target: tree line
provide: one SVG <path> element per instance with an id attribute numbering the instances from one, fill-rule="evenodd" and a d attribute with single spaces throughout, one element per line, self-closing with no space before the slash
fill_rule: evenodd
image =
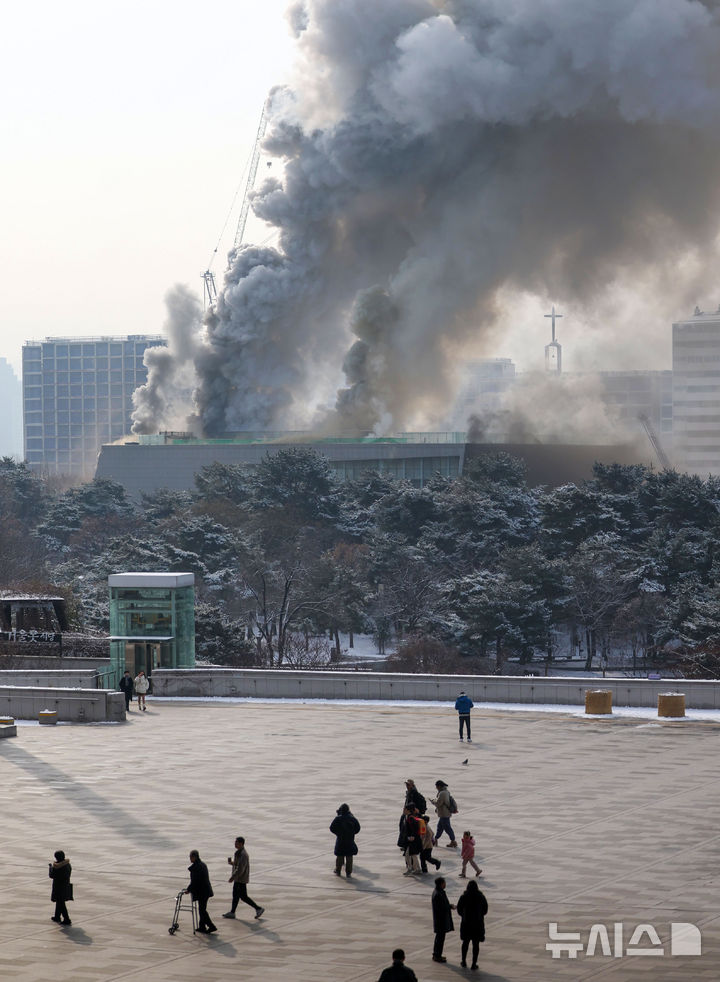
<path id="1" fill-rule="evenodd" d="M 256 468 L 216 463 L 198 473 L 192 493 L 162 490 L 133 503 L 121 486 L 102 479 L 66 489 L 7 457 L 0 461 L 0 590 L 55 590 L 66 596 L 74 629 L 105 634 L 108 626 L 107 574 L 130 570 L 194 572 L 197 586 L 197 654 L 218 664 L 280 666 L 324 664 L 340 653 L 340 635 L 372 634 L 380 656 L 393 649 L 391 664 L 406 671 L 507 671 L 509 658 L 548 665 L 571 650 L 582 655 L 587 670 L 607 664 L 619 652 L 643 667 L 675 665 L 687 675 L 717 677 L 720 660 L 720 480 L 634 466 L 596 464 L 591 481 L 554 488 L 529 488 L 522 462 L 498 452 L 472 460 L 461 478 L 436 477 L 423 488 L 370 471 L 353 482 L 339 482 L 324 456 L 299 447 L 266 456 Z"/>

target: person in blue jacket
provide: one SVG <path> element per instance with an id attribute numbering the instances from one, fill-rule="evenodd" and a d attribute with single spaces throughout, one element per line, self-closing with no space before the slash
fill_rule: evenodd
<path id="1" fill-rule="evenodd" d="M 460 742 L 463 742 L 463 727 L 466 727 L 467 741 L 468 743 L 472 742 L 471 737 L 470 712 L 473 707 L 473 703 L 469 696 L 462 690 L 455 702 L 455 708 L 459 715 L 459 734 Z"/>

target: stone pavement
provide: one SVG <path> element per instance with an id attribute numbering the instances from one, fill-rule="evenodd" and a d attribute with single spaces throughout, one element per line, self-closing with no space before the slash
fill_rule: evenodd
<path id="1" fill-rule="evenodd" d="M 1 837 L 4 879 L 0 936 L 0 976 L 13 982 L 107 982 L 120 979 L 148 982 L 222 982 L 226 980 L 375 982 L 398 944 L 421 982 L 477 978 L 487 982 L 562 980 L 716 980 L 720 975 L 718 724 L 586 719 L 536 713 L 474 712 L 474 745 L 459 744 L 452 708 L 309 704 L 149 703 L 146 714 L 132 713 L 127 725 L 19 726 L 17 738 L 0 742 Z M 406 777 L 412 777 L 429 800 L 436 778 L 447 781 L 460 807 L 454 830 L 472 829 L 490 908 L 479 973 L 459 968 L 459 930 L 446 941 L 447 966 L 433 963 L 430 894 L 434 877 L 402 877 L 403 861 L 395 844 Z M 625 948 L 637 924 L 655 926 L 666 953 L 663 957 L 601 956 L 553 959 L 546 949 L 549 922 L 586 940 L 592 924 L 604 924 L 614 945 L 614 925 L 621 922 Z M 216 936 L 193 936 L 186 913 L 176 936 L 169 936 L 175 894 L 187 884 L 187 853 L 197 847 L 209 867 L 216 895 L 209 908 L 220 929 Z M 245 835 L 251 859 L 250 895 L 268 909 L 260 922 L 242 903 L 235 922 L 220 917 L 229 907 L 228 858 L 236 835 Z M 354 879 L 333 877 L 331 819 L 346 800 L 362 824 Z M 56 848 L 64 849 L 73 863 L 73 926 L 64 930 L 52 922 L 47 864 Z M 703 956 L 668 956 L 670 923 L 692 922 L 703 930 Z M 438 847 L 452 902 L 461 894 L 460 858 L 450 849 Z"/>

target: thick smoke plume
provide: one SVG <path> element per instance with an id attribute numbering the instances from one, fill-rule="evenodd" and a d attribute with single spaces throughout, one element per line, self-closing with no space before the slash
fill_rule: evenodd
<path id="1" fill-rule="evenodd" d="M 712 0 L 316 0 L 292 8 L 299 55 L 295 82 L 273 95 L 266 149 L 284 162 L 283 180 L 266 183 L 253 197 L 256 214 L 279 229 L 278 249 L 246 248 L 233 260 L 197 362 L 196 404 L 205 432 L 307 425 L 343 367 L 346 380 L 323 424 L 336 432 L 383 432 L 429 424 L 447 408 L 452 370 L 464 345 L 492 332 L 498 291 L 519 290 L 588 308 L 620 279 L 643 281 L 648 270 L 666 269 L 667 310 L 675 310 L 672 270 L 691 249 L 713 262 L 720 216 L 720 13 Z"/>
<path id="2" fill-rule="evenodd" d="M 168 313 L 164 328 L 168 343 L 167 347 L 154 347 L 146 349 L 144 359 L 148 372 L 147 382 L 133 393 L 134 406 L 132 432 L 138 434 L 155 433 L 159 430 L 187 430 L 189 424 L 188 409 L 196 382 L 195 361 L 200 349 L 200 333 L 202 325 L 202 311 L 198 299 L 187 287 L 177 286 L 166 294 L 165 301 Z"/>

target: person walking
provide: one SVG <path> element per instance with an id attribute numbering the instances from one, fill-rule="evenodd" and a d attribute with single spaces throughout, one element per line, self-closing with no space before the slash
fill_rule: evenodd
<path id="1" fill-rule="evenodd" d="M 470 831 L 464 831 L 461 841 L 461 848 L 462 870 L 459 876 L 465 878 L 466 874 L 467 864 L 471 865 L 476 872 L 476 876 L 480 876 L 482 871 L 477 865 L 474 860 L 475 850 L 475 841 Z"/>
<path id="2" fill-rule="evenodd" d="M 463 968 L 467 967 L 467 954 L 469 946 L 472 942 L 472 970 L 478 970 L 478 961 L 479 943 L 485 942 L 485 933 L 484 918 L 488 911 L 488 906 L 486 898 L 480 890 L 475 880 L 471 880 L 468 884 L 465 891 L 458 900 L 457 911 L 461 918 L 460 934 L 461 938 L 461 964 Z"/>
<path id="3" fill-rule="evenodd" d="M 198 850 L 192 850 L 189 854 L 190 864 L 188 868 L 190 875 L 190 882 L 184 893 L 190 893 L 192 898 L 198 905 L 198 919 L 199 925 L 197 929 L 198 933 L 213 933 L 218 930 L 210 917 L 207 910 L 208 901 L 214 894 L 210 881 L 207 865 L 201 861 Z"/>
<path id="4" fill-rule="evenodd" d="M 397 842 L 398 847 L 400 848 L 404 857 L 406 857 L 408 841 L 407 840 L 407 818 L 410 812 L 409 806 L 406 805 L 404 808 L 399 820 L 399 832 Z M 407 859 L 406 861 L 406 869 L 407 867 Z"/>
<path id="5" fill-rule="evenodd" d="M 149 681 L 143 670 L 140 670 L 134 681 L 134 685 L 138 700 L 138 709 L 146 712 L 145 698 L 150 686 Z"/>
<path id="6" fill-rule="evenodd" d="M 240 900 L 255 909 L 255 919 L 259 919 L 264 912 L 265 908 L 258 905 L 248 895 L 247 890 L 250 874 L 249 856 L 245 848 L 245 841 L 243 837 L 237 837 L 235 841 L 235 852 L 233 857 L 228 859 L 228 864 L 232 865 L 232 870 L 229 882 L 233 884 L 232 893 L 232 905 L 230 910 L 222 915 L 224 918 L 235 919 L 237 906 Z"/>
<path id="7" fill-rule="evenodd" d="M 454 931 L 454 928 L 451 911 L 456 908 L 450 902 L 445 891 L 446 881 L 442 876 L 435 879 L 436 885 L 432 895 L 433 928 L 435 936 L 432 959 L 437 962 L 446 963 L 447 959 L 442 954 L 447 933 Z"/>
<path id="8" fill-rule="evenodd" d="M 422 851 L 422 839 L 425 829 L 425 823 L 419 817 L 415 806 L 410 805 L 406 807 L 406 846 L 405 855 L 407 868 L 403 875 L 419 874 L 421 870 L 419 857 Z"/>
<path id="9" fill-rule="evenodd" d="M 438 871 L 441 866 L 441 861 L 434 859 L 432 855 L 432 849 L 435 843 L 435 837 L 429 821 L 429 817 L 426 815 L 422 816 L 425 823 L 425 832 L 423 836 L 422 843 L 423 847 L 420 855 L 421 873 L 428 873 L 427 864 L 432 863 Z"/>
<path id="10" fill-rule="evenodd" d="M 418 790 L 413 779 L 407 779 L 405 783 L 406 789 L 405 805 L 414 805 L 417 809 L 419 814 L 422 815 L 426 812 L 426 801 L 424 796 Z"/>
<path id="11" fill-rule="evenodd" d="M 358 852 L 354 839 L 361 829 L 360 823 L 352 814 L 348 804 L 344 803 L 337 810 L 336 816 L 330 826 L 330 830 L 336 837 L 334 852 L 336 863 L 334 871 L 335 875 L 340 876 L 344 865 L 347 879 L 352 876 L 353 858 Z"/>
<path id="12" fill-rule="evenodd" d="M 49 877 L 53 880 L 51 895 L 51 900 L 55 902 L 55 914 L 51 918 L 54 922 L 62 924 L 69 927 L 72 923 L 67 910 L 66 902 L 73 900 L 73 889 L 70 881 L 72 869 L 70 862 L 61 849 L 54 853 L 54 862 L 49 863 Z"/>
<path id="13" fill-rule="evenodd" d="M 450 816 L 455 813 L 456 809 L 453 809 L 454 801 L 445 782 L 439 780 L 434 783 L 438 792 L 436 798 L 431 799 L 431 803 L 435 806 L 435 810 L 438 816 L 436 832 L 436 840 L 437 842 L 445 831 L 451 840 L 447 847 L 450 848 L 457 848 L 456 838 L 450 822 Z"/>
<path id="14" fill-rule="evenodd" d="M 124 693 L 126 705 L 126 711 L 129 711 L 133 692 L 133 680 L 128 670 L 126 670 L 119 683 L 119 689 Z"/>
<path id="15" fill-rule="evenodd" d="M 459 725 L 459 736 L 460 742 L 463 742 L 463 728 L 466 727 L 467 742 L 471 744 L 471 735 L 470 712 L 474 705 L 471 698 L 462 690 L 456 700 L 455 708 L 458 713 Z"/>
<path id="16" fill-rule="evenodd" d="M 379 978 L 378 982 L 417 982 L 417 978 L 414 972 L 404 964 L 405 957 L 405 953 L 403 949 L 395 949 L 392 953 L 392 965 L 384 970 Z"/>

